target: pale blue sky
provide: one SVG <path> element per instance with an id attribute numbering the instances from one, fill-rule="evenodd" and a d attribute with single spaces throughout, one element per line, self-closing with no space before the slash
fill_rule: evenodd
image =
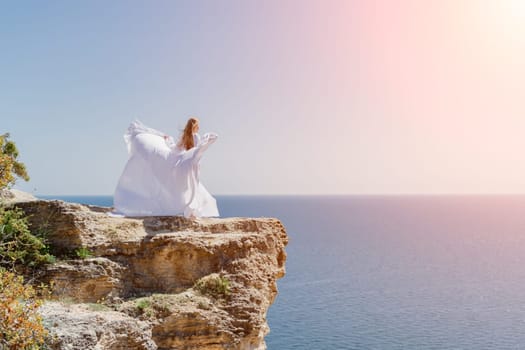
<path id="1" fill-rule="evenodd" d="M 203 183 L 215 194 L 408 193 L 506 193 L 525 192 L 525 169 L 518 154 L 523 143 L 524 124 L 521 85 L 524 70 L 498 71 L 488 77 L 479 74 L 500 63 L 469 57 L 464 62 L 448 59 L 465 42 L 458 37 L 462 22 L 449 1 L 422 1 L 434 6 L 430 12 L 408 0 L 390 1 L 340 0 L 194 1 L 0 1 L 0 132 L 10 132 L 32 177 L 31 182 L 18 187 L 39 194 L 112 194 L 127 158 L 122 135 L 133 118 L 176 136 L 187 118 L 194 115 L 201 119 L 201 131 L 216 131 L 220 137 L 202 160 Z M 445 69 L 427 78 L 408 57 L 416 57 L 425 62 L 431 41 Z M 479 106 L 480 95 L 471 94 L 471 83 L 479 81 L 489 87 L 482 95 L 491 95 L 493 102 Z M 517 62 L 523 62 L 522 42 L 510 42 L 498 48 L 503 54 L 512 49 Z M 457 90 L 425 88 L 426 79 L 445 81 Z M 476 67 L 466 75 L 456 73 L 474 61 Z M 428 36 L 424 43 L 409 35 L 413 32 Z M 469 53 L 487 44 L 472 41 Z M 408 22 L 409 31 L 395 29 Z M 498 145 L 485 146 L 497 136 Z M 445 22 L 433 12 L 451 18 Z M 502 84 L 512 90 L 499 93 Z M 384 4 L 396 4 L 394 12 Z M 458 97 L 465 105 L 457 106 Z"/>

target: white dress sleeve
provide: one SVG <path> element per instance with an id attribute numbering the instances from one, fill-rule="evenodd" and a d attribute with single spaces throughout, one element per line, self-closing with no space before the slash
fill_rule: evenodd
<path id="1" fill-rule="evenodd" d="M 166 144 L 169 148 L 173 148 L 175 145 L 174 139 L 170 136 L 165 133 L 160 131 L 153 128 L 148 127 L 138 120 L 134 120 L 130 125 L 127 131 L 124 136 L 125 141 L 128 149 L 128 153 L 131 153 L 131 138 L 137 135 L 142 133 L 154 135 L 162 137 L 165 140 Z"/>
<path id="2" fill-rule="evenodd" d="M 215 142 L 218 137 L 218 134 L 212 132 L 208 132 L 207 134 L 206 132 L 201 140 L 202 143 L 211 143 Z"/>
<path id="3" fill-rule="evenodd" d="M 160 131 L 146 126 L 141 122 L 138 120 L 136 120 L 132 122 L 128 128 L 128 133 L 136 134 L 141 133 L 146 133 L 163 137 L 167 135 L 166 134 Z"/>

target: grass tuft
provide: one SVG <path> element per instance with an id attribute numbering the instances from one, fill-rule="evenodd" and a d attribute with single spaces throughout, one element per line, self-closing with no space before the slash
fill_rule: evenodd
<path id="1" fill-rule="evenodd" d="M 217 274 L 211 274 L 200 279 L 195 283 L 194 288 L 202 294 L 209 295 L 217 298 L 226 297 L 230 295 L 230 282 L 225 276 L 221 276 Z"/>

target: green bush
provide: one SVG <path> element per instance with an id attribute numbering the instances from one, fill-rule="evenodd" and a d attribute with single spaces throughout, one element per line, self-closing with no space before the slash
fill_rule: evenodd
<path id="1" fill-rule="evenodd" d="M 46 348 L 44 344 L 45 339 L 48 333 L 44 327 L 42 318 L 38 312 L 38 308 L 42 305 L 43 301 L 37 297 L 37 293 L 32 286 L 24 284 L 23 277 L 17 275 L 0 268 L 0 349 L 38 350 Z"/>
<path id="2" fill-rule="evenodd" d="M 13 208 L 7 209 L 0 206 L 0 266 L 13 270 L 19 266 L 30 267 L 37 267 L 47 263 L 52 263 L 55 259 L 49 252 L 49 246 L 47 243 L 44 230 L 40 230 L 36 233 L 32 234 L 29 229 L 27 220 L 23 211 L 17 208 Z"/>
<path id="3" fill-rule="evenodd" d="M 14 184 L 17 177 L 21 178 L 28 182 L 29 179 L 25 165 L 17 160 L 19 153 L 17 148 L 14 142 L 9 140 L 9 134 L 7 133 L 0 136 L 0 190 Z"/>
<path id="4" fill-rule="evenodd" d="M 46 231 L 40 230 L 34 234 L 30 233 L 27 220 L 22 210 L 15 208 L 6 208 L 0 202 L 0 349 L 27 350 L 48 349 L 44 342 L 48 333 L 44 327 L 42 319 L 37 309 L 43 304 L 42 295 L 49 295 L 50 289 L 44 286 L 35 288 L 30 285 L 24 283 L 24 278 L 16 274 L 18 268 L 36 267 L 46 263 L 54 262 L 54 257 L 49 254 L 49 247 L 46 243 Z M 0 191 L 12 186 L 18 178 L 29 180 L 25 165 L 17 160 L 19 154 L 15 143 L 9 140 L 9 134 L 2 134 L 0 138 Z M 12 270 L 8 272 L 5 268 Z"/>
<path id="5" fill-rule="evenodd" d="M 75 250 L 75 252 L 76 256 L 81 259 L 85 259 L 89 258 L 93 256 L 92 252 L 87 248 L 85 247 L 81 247 Z"/>
<path id="6" fill-rule="evenodd" d="M 149 300 L 145 299 L 141 299 L 136 302 L 136 307 L 141 311 L 145 311 L 143 310 L 151 306 L 151 304 Z"/>
<path id="7" fill-rule="evenodd" d="M 194 288 L 200 292 L 200 293 L 210 295 L 217 298 L 220 297 L 225 297 L 230 295 L 230 281 L 226 277 L 215 274 L 211 274 L 200 279 L 195 283 Z"/>

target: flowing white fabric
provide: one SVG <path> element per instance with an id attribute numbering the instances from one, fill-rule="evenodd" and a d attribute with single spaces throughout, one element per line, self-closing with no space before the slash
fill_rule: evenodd
<path id="1" fill-rule="evenodd" d="M 201 138 L 194 133 L 195 147 L 185 150 L 177 147 L 172 138 L 157 130 L 147 127 L 138 121 L 133 121 L 129 127 L 124 137 L 128 150 L 129 158 L 117 186 L 114 196 L 114 207 L 116 213 L 128 216 L 168 216 L 182 214 L 186 217 L 206 217 L 219 216 L 216 201 L 199 180 L 199 162 L 205 150 L 217 139 L 217 135 L 213 133 L 207 133 Z"/>

